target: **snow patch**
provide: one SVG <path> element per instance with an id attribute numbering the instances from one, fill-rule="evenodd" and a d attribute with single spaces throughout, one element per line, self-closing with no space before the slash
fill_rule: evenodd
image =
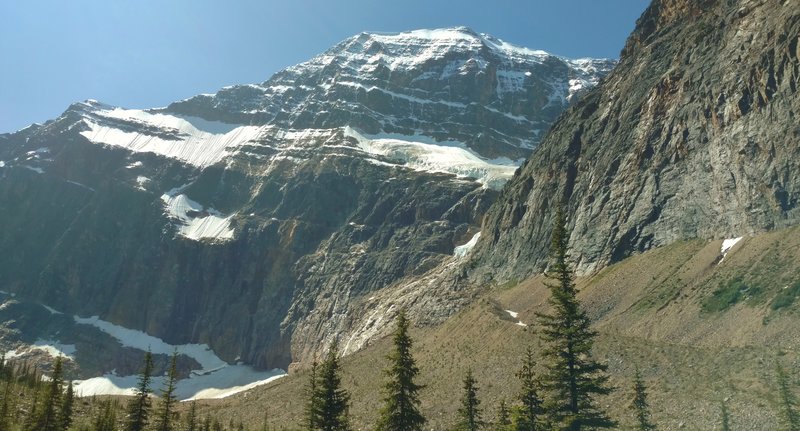
<path id="1" fill-rule="evenodd" d="M 159 338 L 151 336 L 141 331 L 125 328 L 100 319 L 96 316 L 85 318 L 74 316 L 74 320 L 77 324 L 90 325 L 108 334 L 119 341 L 123 347 L 130 347 L 145 351 L 149 349 L 152 353 L 171 355 L 175 350 L 196 360 L 204 370 L 214 369 L 227 366 L 227 363 L 218 358 L 207 344 L 188 344 L 175 346 L 167 343 Z"/>
<path id="2" fill-rule="evenodd" d="M 143 190 L 145 190 L 145 185 L 150 182 L 150 178 L 143 176 L 137 176 L 136 180 L 138 187 L 136 188 Z"/>
<path id="3" fill-rule="evenodd" d="M 44 352 L 54 358 L 61 357 L 73 361 L 76 350 L 76 345 L 62 344 L 55 341 L 39 339 L 26 348 L 10 350 L 5 355 L 5 359 L 13 359 L 25 356 L 35 350 Z"/>
<path id="4" fill-rule="evenodd" d="M 248 366 L 240 365 L 235 365 L 201 376 L 193 375 L 186 379 L 177 380 L 175 394 L 178 400 L 184 401 L 202 399 L 218 399 L 227 397 L 273 381 L 286 375 L 282 370 L 262 371 L 257 371 Z M 102 376 L 81 380 L 74 381 L 74 390 L 77 395 L 83 397 L 98 395 L 134 395 L 139 376 L 135 375 L 125 376 L 120 376 L 115 373 L 108 373 Z M 165 378 L 161 376 L 154 376 L 151 382 L 151 387 L 158 391 L 164 384 Z"/>
<path id="5" fill-rule="evenodd" d="M 6 166 L 5 162 L 0 160 L 0 168 L 2 168 Z"/>
<path id="6" fill-rule="evenodd" d="M 421 171 L 451 173 L 464 178 L 473 178 L 488 188 L 499 189 L 512 177 L 519 164 L 506 158 L 487 160 L 479 156 L 468 148 L 462 143 L 454 141 L 441 142 L 434 144 L 408 140 L 417 138 L 417 136 L 404 136 L 394 135 L 387 137 L 380 135 L 369 136 L 360 133 L 347 125 L 344 130 L 345 136 L 354 138 L 357 142 L 360 149 L 366 153 L 384 156 L 400 165 Z"/>
<path id="7" fill-rule="evenodd" d="M 738 238 L 726 239 L 724 240 L 721 247 L 720 253 L 722 257 L 718 263 L 718 264 L 722 262 L 727 255 L 731 248 L 740 241 L 744 237 L 736 237 Z"/>
<path id="8" fill-rule="evenodd" d="M 278 369 L 260 371 L 243 364 L 230 365 L 221 359 L 205 344 L 193 344 L 171 345 L 158 338 L 137 330 L 128 329 L 102 320 L 95 316 L 84 318 L 74 316 L 75 323 L 94 326 L 118 340 L 122 346 L 143 350 L 149 350 L 153 353 L 170 355 L 175 352 L 191 357 L 200 364 L 201 369 L 192 371 L 189 377 L 178 381 L 176 386 L 176 396 L 182 400 L 218 398 L 226 397 L 272 381 L 285 375 L 285 371 Z M 75 382 L 75 392 L 81 396 L 104 395 L 133 395 L 139 376 L 119 376 L 113 372 L 101 376 Z M 164 382 L 164 376 L 153 377 L 152 388 L 160 388 Z"/>
<path id="9" fill-rule="evenodd" d="M 82 131 L 81 135 L 93 142 L 108 145 L 122 147 L 135 152 L 149 152 L 181 160 L 200 167 L 211 165 L 223 159 L 228 153 L 228 149 L 234 149 L 257 137 L 262 127 L 237 125 L 211 121 L 193 117 L 182 117 L 160 113 L 152 113 L 141 110 L 116 108 L 95 111 L 93 117 L 84 119 L 90 130 Z M 126 131 L 114 126 L 119 121 L 134 124 L 149 131 L 143 133 Z M 127 168 L 139 166 L 134 163 Z"/>
<path id="10" fill-rule="evenodd" d="M 51 307 L 43 304 L 40 304 L 40 305 L 52 314 L 63 314 L 62 312 L 58 311 Z"/>
<path id="11" fill-rule="evenodd" d="M 505 312 L 509 314 L 510 317 L 517 320 L 516 325 L 519 326 L 523 327 L 527 327 L 528 325 L 524 323 L 520 320 L 518 318 L 519 313 L 511 310 L 504 310 Z"/>
<path id="12" fill-rule="evenodd" d="M 473 248 L 477 242 L 480 237 L 481 232 L 477 232 L 468 242 L 462 245 L 458 246 L 454 248 L 454 256 L 459 257 L 465 257 Z"/>
<path id="13" fill-rule="evenodd" d="M 43 174 L 44 172 L 44 170 L 42 168 L 29 166 L 30 165 L 21 165 L 25 168 L 33 171 L 39 174 Z"/>
<path id="14" fill-rule="evenodd" d="M 74 181 L 70 180 L 66 180 L 66 182 L 94 192 L 95 190 L 95 189 L 84 184 Z"/>
<path id="15" fill-rule="evenodd" d="M 190 199 L 184 194 L 180 194 L 181 188 L 171 190 L 160 197 L 165 205 L 165 213 L 179 221 L 179 234 L 189 239 L 198 240 L 206 238 L 217 240 L 228 240 L 234 238 L 234 230 L 229 226 L 234 214 L 225 217 L 219 212 L 213 209 L 206 209 L 200 204 Z"/>

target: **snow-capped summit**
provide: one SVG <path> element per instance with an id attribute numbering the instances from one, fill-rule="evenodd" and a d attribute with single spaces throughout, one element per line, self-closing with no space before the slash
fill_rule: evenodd
<path id="1" fill-rule="evenodd" d="M 487 158 L 506 157 L 515 160 L 526 156 L 537 144 L 542 134 L 576 95 L 594 85 L 614 66 L 615 61 L 587 59 L 571 60 L 539 51 L 515 46 L 490 35 L 477 33 L 464 27 L 393 33 L 362 33 L 347 39 L 308 61 L 285 69 L 263 83 L 227 87 L 212 95 L 201 95 L 170 105 L 166 111 L 241 124 L 265 124 L 296 128 L 326 128 L 351 126 L 370 134 L 424 135 L 435 140 L 456 140 Z"/>

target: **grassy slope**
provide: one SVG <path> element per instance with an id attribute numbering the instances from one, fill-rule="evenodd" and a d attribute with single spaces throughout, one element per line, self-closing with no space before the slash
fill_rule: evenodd
<path id="1" fill-rule="evenodd" d="M 590 279 L 579 280 L 580 295 L 600 334 L 595 350 L 596 356 L 608 363 L 616 393 L 601 401 L 626 430 L 630 426 L 631 377 L 638 366 L 650 388 L 654 419 L 662 429 L 717 429 L 721 401 L 725 399 L 732 416 L 733 429 L 779 429 L 780 411 L 774 376 L 777 359 L 795 376 L 800 374 L 797 351 L 800 346 L 800 301 L 774 311 L 770 305 L 775 297 L 800 278 L 800 227 L 743 239 L 719 264 L 720 241 L 692 241 L 679 243 L 639 255 L 610 267 Z M 531 324 L 535 311 L 544 310 L 547 292 L 539 276 L 514 286 L 490 289 L 479 300 L 438 327 L 414 329 L 415 354 L 421 369 L 420 381 L 428 386 L 422 393 L 422 405 L 431 429 L 443 429 L 452 424 L 466 367 L 474 368 L 487 418 L 493 418 L 499 398 L 513 399 L 518 388 L 514 376 L 526 345 L 538 346 L 535 327 L 520 327 L 503 309 L 518 311 L 520 320 Z M 255 427 L 267 413 L 272 424 L 284 429 L 297 429 L 302 412 L 307 375 L 301 371 L 272 384 L 228 399 L 203 403 L 201 411 L 214 413 L 226 422 L 232 415 Z M 346 358 L 343 383 L 353 396 L 351 415 L 356 429 L 371 429 L 380 407 L 380 386 L 389 340 L 383 339 L 361 352 Z M 718 300 L 712 293 L 735 277 L 743 279 L 748 288 L 735 296 L 735 304 L 711 307 L 722 311 L 705 311 L 702 305 Z"/>

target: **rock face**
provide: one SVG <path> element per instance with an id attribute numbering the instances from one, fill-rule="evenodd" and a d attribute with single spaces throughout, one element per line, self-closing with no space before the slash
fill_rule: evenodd
<path id="1" fill-rule="evenodd" d="M 91 101 L 73 104 L 59 119 L 0 137 L 0 254 L 0 288 L 71 314 L 95 316 L 129 328 L 143 330 L 170 343 L 207 343 L 224 360 L 281 368 L 312 353 L 325 340 L 351 327 L 358 318 L 352 304 L 369 302 L 374 293 L 404 277 L 420 275 L 453 258 L 454 248 L 470 241 L 501 186 L 517 170 L 514 161 L 527 155 L 556 116 L 614 65 L 609 60 L 567 60 L 507 44 L 495 38 L 460 28 L 385 35 L 363 34 L 347 40 L 311 61 L 285 70 L 262 84 L 226 88 L 214 95 L 201 95 L 158 110 L 126 110 Z M 429 312 L 431 320 L 448 314 L 459 303 L 434 300 L 440 309 Z M 365 338 L 359 335 L 353 345 L 363 345 Z"/>
<path id="2" fill-rule="evenodd" d="M 796 2 L 655 0 L 640 18 L 623 51 L 618 67 L 599 85 L 560 118 L 487 215 L 472 263 L 480 279 L 513 280 L 541 270 L 545 266 L 553 213 L 560 200 L 565 202 L 570 225 L 572 256 L 581 271 L 589 272 L 643 250 L 687 238 L 730 238 L 800 222 L 800 132 L 797 115 L 800 110 L 797 88 L 800 83 L 800 5 Z"/>
<path id="3" fill-rule="evenodd" d="M 213 95 L 201 95 L 170 105 L 167 111 L 240 124 L 271 124 L 291 128 L 326 128 L 350 126 L 369 134 L 425 135 L 438 140 L 456 140 L 487 158 L 507 157 L 513 160 L 526 157 L 555 119 L 572 100 L 594 85 L 615 65 L 615 61 L 589 59 L 569 60 L 538 51 L 517 47 L 494 37 L 461 27 L 392 34 L 363 33 L 344 41 L 309 61 L 280 72 L 261 84 L 228 87 Z"/>

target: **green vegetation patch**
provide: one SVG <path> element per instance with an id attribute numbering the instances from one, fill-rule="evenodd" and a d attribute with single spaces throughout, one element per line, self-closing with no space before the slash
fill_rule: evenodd
<path id="1" fill-rule="evenodd" d="M 724 311 L 736 304 L 744 301 L 750 298 L 756 298 L 761 295 L 762 289 L 750 283 L 746 283 L 741 277 L 737 277 L 720 283 L 718 288 L 713 292 L 711 296 L 705 299 L 702 304 L 703 311 L 708 312 L 719 312 Z"/>
<path id="2" fill-rule="evenodd" d="M 784 288 L 775 296 L 770 305 L 771 310 L 777 310 L 791 306 L 794 302 L 797 297 L 800 296 L 800 280 L 799 280 L 790 285 Z"/>

